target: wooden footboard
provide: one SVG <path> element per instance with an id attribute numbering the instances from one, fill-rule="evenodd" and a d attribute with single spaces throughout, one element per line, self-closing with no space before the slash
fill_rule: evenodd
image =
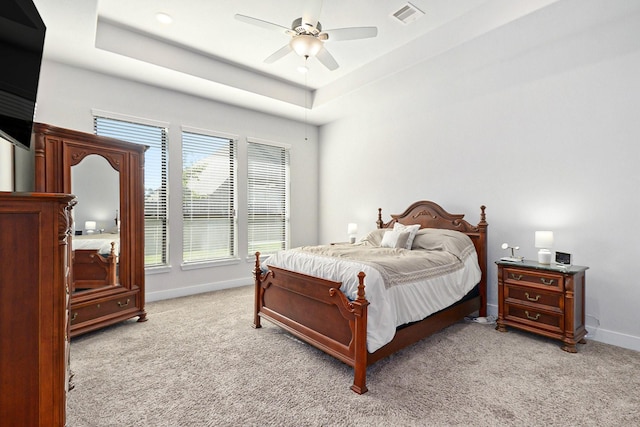
<path id="1" fill-rule="evenodd" d="M 106 257 L 99 254 L 97 249 L 77 249 L 73 251 L 72 270 L 72 291 L 80 289 L 93 289 L 108 286 L 115 286 L 117 282 L 117 259 L 112 242 L 112 247 L 110 255 Z"/>
<path id="2" fill-rule="evenodd" d="M 260 253 L 257 251 L 254 271 L 255 281 L 255 304 L 254 327 L 260 329 L 262 316 L 306 342 L 333 356 L 354 368 L 354 382 L 351 389 L 360 394 L 367 392 L 366 381 L 367 353 L 366 347 L 367 323 L 367 308 L 369 303 L 365 298 L 364 273 L 359 273 L 358 298 L 352 302 L 340 291 L 341 283 L 315 277 L 271 266 L 267 272 L 262 272 L 260 266 Z"/>

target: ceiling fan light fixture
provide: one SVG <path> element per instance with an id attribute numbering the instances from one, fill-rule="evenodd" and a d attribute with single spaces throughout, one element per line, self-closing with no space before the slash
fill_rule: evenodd
<path id="1" fill-rule="evenodd" d="M 168 14 L 164 12 L 160 12 L 156 14 L 156 17 L 157 21 L 163 24 L 167 25 L 172 23 L 173 22 L 173 18 Z"/>
<path id="2" fill-rule="evenodd" d="M 290 47 L 300 56 L 307 57 L 314 56 L 323 48 L 323 43 L 317 38 L 312 35 L 302 35 L 294 36 L 290 42 Z"/>

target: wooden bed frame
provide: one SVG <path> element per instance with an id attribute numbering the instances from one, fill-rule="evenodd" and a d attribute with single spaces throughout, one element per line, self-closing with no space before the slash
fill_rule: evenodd
<path id="1" fill-rule="evenodd" d="M 369 353 L 366 346 L 367 328 L 367 307 L 369 303 L 365 297 L 364 273 L 359 273 L 358 298 L 352 302 L 339 290 L 341 283 L 275 267 L 268 266 L 268 271 L 262 272 L 260 266 L 260 252 L 256 253 L 254 273 L 255 281 L 255 299 L 254 328 L 261 328 L 261 318 L 267 319 L 299 338 L 354 368 L 354 381 L 351 389 L 360 395 L 366 392 L 366 370 L 369 365 L 461 320 L 477 310 L 480 316 L 486 316 L 487 257 L 487 225 L 484 206 L 480 207 L 480 221 L 476 227 L 464 220 L 462 214 L 450 214 L 434 202 L 420 201 L 414 203 L 400 215 L 391 215 L 392 219 L 387 223 L 383 223 L 381 209 L 378 209 L 377 228 L 392 228 L 396 222 L 406 225 L 420 224 L 420 228 L 432 228 L 456 230 L 467 234 L 474 243 L 482 276 L 477 286 L 477 295 L 463 300 L 420 321 L 398 328 L 392 341 L 373 353 Z"/>
<path id="2" fill-rule="evenodd" d="M 107 286 L 115 286 L 117 283 L 117 256 L 115 252 L 115 243 L 112 241 L 110 254 L 106 257 L 101 255 L 97 249 L 79 249 L 73 250 L 72 271 L 72 292 L 81 289 L 90 289 L 101 288 Z"/>

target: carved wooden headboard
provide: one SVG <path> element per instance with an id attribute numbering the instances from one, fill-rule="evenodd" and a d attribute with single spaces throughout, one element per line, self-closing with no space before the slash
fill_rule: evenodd
<path id="1" fill-rule="evenodd" d="M 439 205 L 431 201 L 418 201 L 409 206 L 402 214 L 392 214 L 390 222 L 384 223 L 382 219 L 382 209 L 378 208 L 378 218 L 376 222 L 378 228 L 392 228 L 396 222 L 405 225 L 410 225 L 419 224 L 421 228 L 425 228 L 446 229 L 459 231 L 469 236 L 475 246 L 478 257 L 478 262 L 483 275 L 480 284 L 480 290 L 484 302 L 486 303 L 487 263 L 487 231 L 488 223 L 486 222 L 485 205 L 480 206 L 480 221 L 475 226 L 464 220 L 464 214 L 450 214 Z"/>
<path id="2" fill-rule="evenodd" d="M 382 222 L 382 209 L 378 208 L 378 219 L 376 222 L 379 228 L 388 228 L 393 226 L 396 222 L 406 225 L 420 224 L 420 228 L 432 228 L 456 230 L 464 233 L 473 232 L 478 232 L 482 225 L 486 226 L 485 206 L 481 206 L 481 220 L 477 227 L 464 220 L 464 214 L 450 214 L 437 204 L 431 201 L 417 201 L 410 206 L 401 214 L 391 214 L 392 219 L 387 223 Z"/>

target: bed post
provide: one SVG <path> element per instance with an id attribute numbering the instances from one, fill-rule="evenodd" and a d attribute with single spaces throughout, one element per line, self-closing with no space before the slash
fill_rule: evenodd
<path id="1" fill-rule="evenodd" d="M 480 302 L 479 317 L 487 317 L 487 273 L 488 275 L 487 266 L 487 231 L 488 223 L 486 222 L 485 205 L 480 205 L 481 210 L 480 221 L 477 226 L 479 230 L 481 242 L 480 247 L 480 253 L 478 255 L 482 276 L 479 288 L 480 294 Z"/>
<path id="2" fill-rule="evenodd" d="M 115 250 L 115 242 L 110 242 L 111 248 L 110 253 L 108 259 L 109 263 L 108 264 L 108 283 L 111 285 L 116 285 L 117 281 L 117 256 Z"/>
<path id="3" fill-rule="evenodd" d="M 361 271 L 358 275 L 359 282 L 357 298 L 353 303 L 355 309 L 354 350 L 354 382 L 351 388 L 355 393 L 362 394 L 367 392 L 366 381 L 367 357 L 367 349 L 366 345 L 367 333 L 367 307 L 369 304 L 365 297 L 365 287 L 364 283 L 365 273 Z"/>
<path id="4" fill-rule="evenodd" d="M 255 258 L 254 277 L 255 281 L 254 300 L 254 318 L 253 327 L 257 329 L 257 328 L 261 328 L 261 320 L 259 315 L 261 304 L 262 296 L 263 292 L 261 286 L 261 280 L 260 257 L 260 252 L 255 253 L 256 260 Z"/>

